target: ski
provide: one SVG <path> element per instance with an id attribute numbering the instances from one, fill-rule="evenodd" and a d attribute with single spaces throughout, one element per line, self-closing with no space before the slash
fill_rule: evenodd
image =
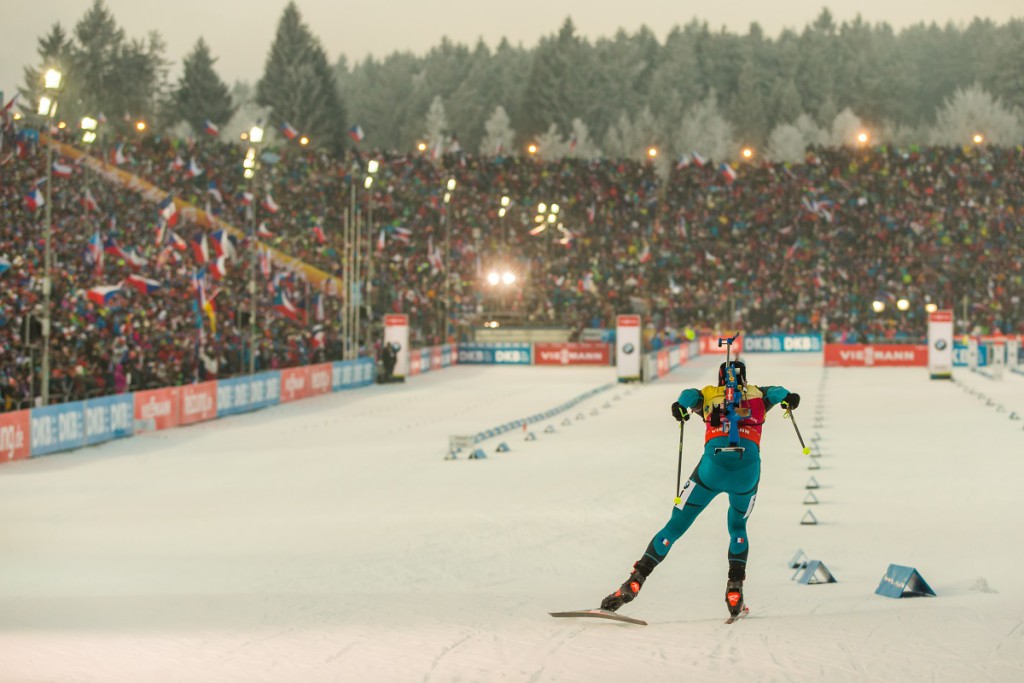
<path id="1" fill-rule="evenodd" d="M 723 623 L 727 624 L 731 624 L 744 617 L 749 614 L 749 607 L 744 606 L 741 612 L 735 616 L 731 616 Z"/>
<path id="2" fill-rule="evenodd" d="M 588 609 L 584 610 L 580 610 L 560 612 L 549 612 L 550 616 L 555 617 L 586 617 L 599 618 L 640 625 L 648 625 L 645 621 L 618 614 L 609 610 L 599 609 Z"/>

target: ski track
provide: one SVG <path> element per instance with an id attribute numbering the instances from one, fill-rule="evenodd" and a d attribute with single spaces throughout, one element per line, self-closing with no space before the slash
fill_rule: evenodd
<path id="1" fill-rule="evenodd" d="M 457 368 L 410 379 L 408 383 L 328 396 L 261 412 L 0 467 L 0 682 L 367 681 L 582 683 L 623 680 L 810 681 L 1024 681 L 1024 590 L 1019 581 L 1019 482 L 1024 479 L 1024 422 L 1008 419 L 1013 410 L 1024 415 L 1024 377 L 1008 373 L 1002 382 L 958 370 L 955 383 L 929 382 L 924 368 L 825 369 L 815 354 L 747 357 L 752 382 L 784 385 L 802 395 L 797 421 L 807 445 L 820 444 L 822 469 L 809 471 L 791 424 L 772 410 L 765 426 L 761 490 L 750 522 L 749 617 L 725 626 L 725 497 L 715 499 L 624 612 L 649 621 L 646 627 L 596 620 L 551 619 L 547 611 L 591 607 L 619 584 L 671 510 L 679 433 L 667 410 L 681 388 L 708 384 L 720 359 L 703 357 L 650 385 L 617 387 L 545 422 L 530 425 L 537 442 L 511 431 L 483 443 L 486 461 L 443 461 L 449 434 L 469 434 L 540 412 L 615 379 L 611 368 Z M 940 597 L 896 601 L 872 595 L 889 562 L 917 566 Z M 826 563 L 839 583 L 801 587 L 785 564 L 797 548 Z M 683 477 L 693 469 L 701 446 L 700 422 L 686 426 Z M 805 481 L 817 477 L 819 505 L 804 507 Z M 813 509 L 818 526 L 798 524 L 807 509 Z M 493 453 L 502 440 L 512 452 Z"/>

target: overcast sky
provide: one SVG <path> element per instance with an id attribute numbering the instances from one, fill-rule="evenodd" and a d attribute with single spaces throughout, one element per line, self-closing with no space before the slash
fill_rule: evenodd
<path id="1" fill-rule="evenodd" d="M 372 54 L 379 57 L 402 49 L 421 55 L 447 35 L 453 41 L 471 45 L 481 38 L 492 48 L 505 36 L 513 43 L 532 48 L 542 36 L 555 32 L 569 15 L 582 36 L 592 39 L 613 35 L 620 26 L 630 32 L 646 24 L 662 41 L 670 28 L 696 17 L 707 21 L 711 27 L 745 34 L 751 22 L 757 21 L 769 36 L 776 36 L 783 28 L 801 28 L 816 17 L 822 7 L 829 6 L 838 23 L 859 14 L 872 23 L 885 21 L 897 29 L 923 21 L 967 23 L 976 16 L 1003 23 L 1012 17 L 1024 17 L 1024 3 L 1019 0 L 915 0 L 911 1 L 871 0 L 839 3 L 832 0 L 735 0 L 719 3 L 648 0 L 627 3 L 620 0 L 510 0 L 502 3 L 477 0 L 385 0 L 381 2 L 340 2 L 336 0 L 296 0 L 302 17 L 321 41 L 332 64 L 343 53 L 352 63 Z M 175 63 L 172 74 L 176 79 L 181 61 L 201 35 L 210 46 L 220 75 L 229 84 L 237 80 L 257 81 L 286 0 L 174 0 L 162 3 L 145 0 L 104 0 L 129 37 L 143 37 L 151 30 L 159 30 L 168 46 L 167 57 Z M 0 87 L 8 99 L 23 79 L 22 66 L 37 61 L 37 40 L 57 21 L 70 31 L 91 4 L 93 0 L 10 0 L 0 12 Z"/>

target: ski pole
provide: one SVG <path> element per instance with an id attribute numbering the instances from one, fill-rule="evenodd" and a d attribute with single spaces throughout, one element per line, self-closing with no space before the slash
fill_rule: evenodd
<path id="1" fill-rule="evenodd" d="M 787 403 L 783 401 L 780 405 L 787 411 L 786 416 L 791 420 L 801 445 L 803 454 L 807 455 L 810 454 L 810 449 L 805 446 L 803 439 L 792 413 L 792 410 Z"/>
<path id="2" fill-rule="evenodd" d="M 689 414 L 687 413 L 685 408 L 683 408 L 683 418 L 680 422 L 680 433 L 678 454 L 677 475 L 677 485 L 675 490 L 677 494 L 674 500 L 674 504 L 678 505 L 681 501 L 679 494 L 681 483 L 681 476 L 684 430 L 685 423 L 689 418 Z"/>

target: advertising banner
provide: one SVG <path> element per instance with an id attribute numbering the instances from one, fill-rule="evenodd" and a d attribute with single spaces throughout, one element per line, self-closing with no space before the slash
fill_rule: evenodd
<path id="1" fill-rule="evenodd" d="M 217 381 L 211 381 L 196 384 L 184 385 L 180 387 L 180 394 L 181 404 L 179 414 L 179 425 L 185 425 L 192 424 L 217 418 Z"/>
<path id="2" fill-rule="evenodd" d="M 86 400 L 84 407 L 85 437 L 86 446 L 116 439 L 132 436 L 134 432 L 134 398 L 131 393 Z"/>
<path id="3" fill-rule="evenodd" d="M 928 356 L 927 365 L 931 379 L 951 379 L 953 364 L 953 312 L 949 310 L 937 310 L 930 313 L 928 319 Z"/>
<path id="4" fill-rule="evenodd" d="M 609 344 L 595 342 L 589 343 L 539 343 L 534 343 L 535 365 L 609 365 L 611 353 Z"/>
<path id="5" fill-rule="evenodd" d="M 441 346 L 441 367 L 449 367 L 457 363 L 457 348 L 453 345 L 446 344 Z"/>
<path id="6" fill-rule="evenodd" d="M 64 450 L 82 447 L 85 443 L 84 414 L 84 405 L 81 401 L 31 409 L 31 444 L 32 458 Z"/>
<path id="7" fill-rule="evenodd" d="M 278 404 L 281 384 L 280 371 L 272 371 L 251 376 L 244 376 L 217 380 L 216 408 L 218 417 L 222 417 L 251 411 Z"/>
<path id="8" fill-rule="evenodd" d="M 27 459 L 31 457 L 30 423 L 30 410 L 23 410 L 14 412 L 0 413 L 0 462 Z"/>
<path id="9" fill-rule="evenodd" d="M 618 382 L 641 381 L 641 361 L 643 354 L 641 338 L 641 320 L 640 315 L 618 315 L 616 319 L 616 367 Z"/>
<path id="10" fill-rule="evenodd" d="M 718 342 L 719 337 L 732 336 L 731 334 L 701 336 L 699 340 L 700 342 L 700 354 L 718 354 L 725 355 L 727 352 L 727 347 L 724 343 L 719 347 Z M 745 337 L 741 335 L 732 345 L 731 350 L 732 357 L 738 357 L 745 349 Z"/>
<path id="11" fill-rule="evenodd" d="M 442 347 L 438 346 L 429 348 L 430 360 L 430 366 L 431 370 L 437 370 L 444 367 L 443 358 Z"/>
<path id="12" fill-rule="evenodd" d="M 147 431 L 153 431 L 171 428 L 179 425 L 179 387 L 169 387 L 165 388 L 142 391 L 134 393 L 134 420 L 136 433 Z"/>
<path id="13" fill-rule="evenodd" d="M 408 315 L 404 314 L 386 314 L 384 318 L 384 342 L 397 345 L 398 351 L 396 362 L 393 374 L 394 378 L 404 378 L 410 374 L 409 322 Z"/>
<path id="14" fill-rule="evenodd" d="M 333 369 L 331 363 L 323 363 L 309 366 L 308 373 L 310 386 L 308 396 L 316 396 L 331 393 L 333 386 Z"/>
<path id="15" fill-rule="evenodd" d="M 409 365 L 408 376 L 414 376 L 419 375 L 423 371 L 422 364 L 422 349 L 411 350 L 408 355 L 409 361 Z"/>
<path id="16" fill-rule="evenodd" d="M 823 348 L 823 342 L 820 334 L 804 334 L 798 335 L 772 334 L 770 335 L 751 335 L 742 337 L 737 341 L 742 341 L 742 350 L 747 353 L 777 353 L 800 352 L 821 352 Z"/>
<path id="17" fill-rule="evenodd" d="M 308 366 L 302 366 L 300 367 L 286 368 L 281 370 L 280 402 L 285 403 L 306 398 L 311 395 L 310 370 Z"/>
<path id="18" fill-rule="evenodd" d="M 458 345 L 458 364 L 495 364 L 528 365 L 532 363 L 531 344 L 523 341 L 523 343 L 471 343 Z"/>
<path id="19" fill-rule="evenodd" d="M 842 367 L 927 366 L 928 345 L 874 345 L 852 344 L 825 344 L 825 365 Z"/>
<path id="20" fill-rule="evenodd" d="M 374 383 L 375 362 L 370 358 L 361 358 L 356 360 L 335 362 L 332 365 L 332 390 L 337 391 L 347 390 L 370 385 Z"/>

